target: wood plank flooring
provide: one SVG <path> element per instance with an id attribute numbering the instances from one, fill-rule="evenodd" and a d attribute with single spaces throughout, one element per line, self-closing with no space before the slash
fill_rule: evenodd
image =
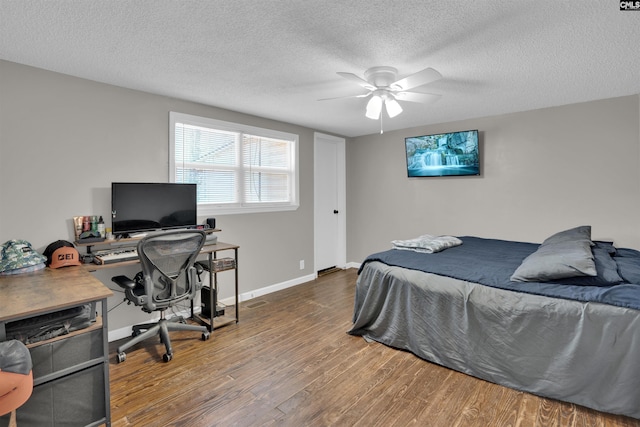
<path id="1" fill-rule="evenodd" d="M 200 341 L 198 333 L 181 332 L 172 334 L 174 357 L 170 363 L 162 362 L 163 346 L 152 339 L 139 344 L 127 352 L 127 361 L 118 365 L 115 361 L 115 349 L 119 343 L 111 343 L 111 402 L 113 426 L 323 426 L 515 426 L 600 426 L 605 427 L 640 426 L 640 420 L 598 412 L 583 407 L 542 398 L 486 382 L 422 360 L 409 353 L 346 334 L 351 325 L 356 274 L 356 270 L 349 269 L 324 276 L 310 282 L 242 303 L 240 323 L 218 328 L 207 342 Z"/>

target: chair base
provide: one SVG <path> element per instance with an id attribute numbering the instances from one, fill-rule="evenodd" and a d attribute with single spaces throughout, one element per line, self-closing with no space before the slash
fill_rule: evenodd
<path id="1" fill-rule="evenodd" d="M 204 341 L 209 340 L 210 334 L 206 326 L 191 325 L 165 319 L 163 312 L 161 318 L 158 322 L 135 325 L 133 327 L 132 339 L 117 348 L 117 362 L 120 363 L 126 361 L 126 356 L 125 351 L 138 343 L 155 336 L 159 335 L 162 343 L 164 344 L 166 352 L 163 356 L 163 360 L 167 362 L 171 360 L 173 356 L 173 352 L 169 335 L 169 331 L 196 331 L 202 333 L 201 338 Z"/>

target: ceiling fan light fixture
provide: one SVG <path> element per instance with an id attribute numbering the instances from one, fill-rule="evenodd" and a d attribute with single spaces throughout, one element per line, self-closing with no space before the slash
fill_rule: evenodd
<path id="1" fill-rule="evenodd" d="M 377 95 L 373 95 L 367 104 L 366 111 L 366 117 L 370 119 L 376 120 L 380 117 L 383 101 L 381 97 Z"/>
<path id="2" fill-rule="evenodd" d="M 359 85 L 367 90 L 366 94 L 347 96 L 347 98 L 353 98 L 370 97 L 366 107 L 366 117 L 373 120 L 382 120 L 382 109 L 383 103 L 388 117 L 393 118 L 402 113 L 403 109 L 397 100 L 416 102 L 424 102 L 437 99 L 440 95 L 427 94 L 414 89 L 441 79 L 442 75 L 436 69 L 426 68 L 398 80 L 398 71 L 395 67 L 383 66 L 375 66 L 366 70 L 363 78 L 349 72 L 338 72 L 337 74 Z"/>
<path id="3" fill-rule="evenodd" d="M 385 105 L 387 113 L 389 116 L 391 118 L 395 117 L 400 114 L 403 110 L 399 103 L 394 99 L 393 98 L 389 98 L 385 100 Z"/>

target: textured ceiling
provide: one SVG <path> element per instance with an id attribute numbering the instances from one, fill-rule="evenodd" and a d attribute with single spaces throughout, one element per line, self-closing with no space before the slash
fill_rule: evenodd
<path id="1" fill-rule="evenodd" d="M 618 0 L 452 1 L 434 0 L 203 0 L 199 1 L 89 0 L 0 0 L 0 58 L 15 62 L 106 83 L 192 101 L 300 125 L 345 136 L 356 136 L 379 132 L 381 123 L 364 117 L 366 99 L 360 98 L 321 101 L 317 99 L 364 93 L 363 88 L 335 74 L 339 71 L 361 75 L 369 67 L 383 65 L 397 67 L 401 78 L 430 66 L 438 70 L 444 78 L 419 89 L 443 96 L 433 104 L 402 103 L 405 111 L 394 119 L 384 118 L 384 130 L 390 130 L 640 93 L 640 11 L 620 11 Z"/>

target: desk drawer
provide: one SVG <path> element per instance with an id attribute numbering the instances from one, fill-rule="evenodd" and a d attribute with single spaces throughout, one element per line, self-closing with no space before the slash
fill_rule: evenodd
<path id="1" fill-rule="evenodd" d="M 31 396 L 27 402 L 16 411 L 17 427 L 46 427 L 95 425 L 105 421 L 106 408 L 104 395 L 105 383 L 103 365 L 98 365 L 35 387 Z"/>
<path id="2" fill-rule="evenodd" d="M 48 343 L 31 347 L 30 351 L 33 363 L 33 369 L 34 383 L 39 384 L 43 378 L 57 372 L 69 369 L 94 359 L 104 358 L 103 339 L 103 330 L 100 328 L 85 333 L 81 333 Z"/>

